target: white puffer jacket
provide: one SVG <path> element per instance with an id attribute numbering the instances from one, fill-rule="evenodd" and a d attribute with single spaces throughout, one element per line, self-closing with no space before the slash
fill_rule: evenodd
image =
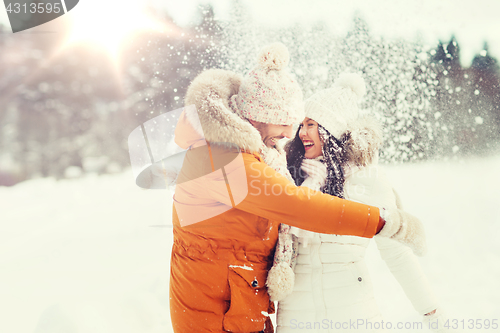
<path id="1" fill-rule="evenodd" d="M 343 323 L 358 319 L 376 322 L 382 319 L 374 298 L 371 280 L 364 260 L 365 252 L 370 239 L 351 236 L 328 235 L 309 232 L 298 229 L 291 231 L 300 237 L 297 261 L 295 268 L 295 285 L 291 295 L 279 302 L 277 321 L 277 333 L 316 332 L 349 332 L 349 325 L 343 324 L 344 330 L 340 328 Z M 438 305 L 434 296 L 415 256 L 409 248 L 393 240 L 382 237 L 374 237 L 381 255 L 411 301 L 415 309 L 422 315 L 436 309 Z M 362 169 L 352 168 L 347 170 L 344 192 L 347 199 L 389 209 L 398 207 L 399 200 L 382 171 L 375 163 Z M 360 332 L 359 328 L 351 331 Z M 369 331 L 363 328 L 363 332 Z"/>

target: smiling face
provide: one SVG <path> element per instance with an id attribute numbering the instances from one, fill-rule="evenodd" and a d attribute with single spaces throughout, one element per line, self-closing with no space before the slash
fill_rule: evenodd
<path id="1" fill-rule="evenodd" d="M 299 133 L 299 137 L 304 145 L 305 153 L 304 157 L 310 159 L 315 158 L 322 155 L 322 144 L 321 140 L 319 136 L 318 127 L 318 123 L 311 119 L 306 117 L 303 121 Z"/>
<path id="2" fill-rule="evenodd" d="M 278 125 L 270 124 L 249 120 L 252 125 L 258 130 L 262 138 L 262 140 L 267 147 L 275 147 L 276 143 L 281 139 L 285 138 L 291 138 L 292 136 L 293 125 Z"/>

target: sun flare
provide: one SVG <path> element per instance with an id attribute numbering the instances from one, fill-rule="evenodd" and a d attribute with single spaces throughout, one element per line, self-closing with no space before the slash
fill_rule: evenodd
<path id="1" fill-rule="evenodd" d="M 110 55 L 116 58 L 121 45 L 129 36 L 135 32 L 153 30 L 161 31 L 165 28 L 164 24 L 152 18 L 145 13 L 145 8 L 138 3 L 129 3 L 125 4 L 121 1 L 117 0 L 87 0 L 79 3 L 77 7 L 70 12 L 72 15 L 73 27 L 66 43 L 68 45 L 85 42 L 88 43 L 96 43 L 103 47 L 108 51 Z"/>

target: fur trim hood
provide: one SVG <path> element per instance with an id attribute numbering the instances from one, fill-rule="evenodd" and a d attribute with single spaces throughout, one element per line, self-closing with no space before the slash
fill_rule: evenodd
<path id="1" fill-rule="evenodd" d="M 378 151 L 383 142 L 381 125 L 377 120 L 370 116 L 366 116 L 357 119 L 350 124 L 347 131 L 344 135 L 347 135 L 347 139 L 344 145 L 344 158 L 347 163 L 361 167 L 363 167 L 375 162 L 378 155 Z"/>
<path id="2" fill-rule="evenodd" d="M 229 104 L 231 96 L 238 94 L 239 88 L 241 84 L 242 77 L 239 75 L 230 71 L 219 69 L 211 69 L 203 72 L 196 77 L 190 85 L 186 93 L 185 102 L 186 107 L 192 105 L 196 108 L 186 108 L 186 116 L 197 132 L 204 137 L 209 142 L 231 143 L 251 153 L 258 152 L 261 147 L 262 140 L 258 131 L 246 120 L 237 115 L 232 109 Z"/>

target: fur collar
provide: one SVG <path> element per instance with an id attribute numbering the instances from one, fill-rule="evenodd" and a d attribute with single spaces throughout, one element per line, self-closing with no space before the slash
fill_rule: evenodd
<path id="1" fill-rule="evenodd" d="M 196 131 L 201 135 L 209 142 L 231 143 L 236 145 L 240 148 L 251 153 L 259 152 L 262 142 L 259 132 L 246 120 L 235 114 L 229 105 L 229 101 L 232 96 L 238 93 L 242 78 L 237 74 L 230 71 L 219 69 L 211 69 L 203 72 L 195 78 L 188 88 L 185 99 L 185 106 L 194 105 L 196 108 L 186 108 L 186 116 L 190 121 L 191 124 L 198 124 L 198 126 L 194 125 Z M 199 122 L 195 119 L 199 117 Z"/>

